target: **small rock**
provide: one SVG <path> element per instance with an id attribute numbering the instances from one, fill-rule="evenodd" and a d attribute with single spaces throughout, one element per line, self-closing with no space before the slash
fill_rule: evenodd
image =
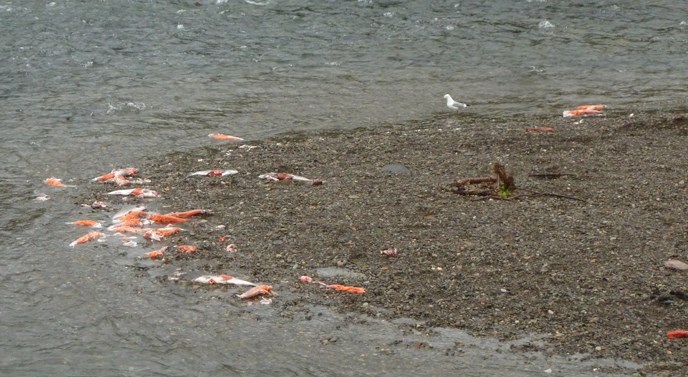
<path id="1" fill-rule="evenodd" d="M 395 163 L 391 164 L 389 164 L 384 166 L 382 169 L 386 172 L 392 174 L 402 174 L 409 173 L 410 171 L 407 167 L 401 164 Z"/>
<path id="2" fill-rule="evenodd" d="M 678 270 L 680 271 L 684 271 L 688 270 L 688 264 L 678 260 L 669 260 L 665 262 L 664 263 L 664 267 L 668 269 Z"/>
<path id="3" fill-rule="evenodd" d="M 337 267 L 324 267 L 316 269 L 316 274 L 320 277 L 325 279 L 330 278 L 336 278 L 341 277 L 349 279 L 365 279 L 366 275 L 348 269 Z"/>

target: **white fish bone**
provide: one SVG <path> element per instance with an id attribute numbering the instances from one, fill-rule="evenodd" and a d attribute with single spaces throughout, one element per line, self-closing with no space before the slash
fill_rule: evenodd
<path id="1" fill-rule="evenodd" d="M 241 279 L 235 278 L 229 275 L 204 275 L 196 278 L 191 281 L 206 284 L 231 284 L 240 285 L 255 286 L 256 284 Z"/>
<path id="2" fill-rule="evenodd" d="M 237 170 L 229 169 L 225 170 L 207 170 L 199 171 L 188 174 L 188 176 L 224 176 L 237 174 L 238 172 Z"/>

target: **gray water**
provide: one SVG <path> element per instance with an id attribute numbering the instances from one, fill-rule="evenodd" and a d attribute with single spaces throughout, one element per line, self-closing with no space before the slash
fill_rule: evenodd
<path id="1" fill-rule="evenodd" d="M 470 375 L 475 376 L 594 375 L 595 362 L 510 354 L 507 346 L 486 340 L 478 341 L 448 330 L 429 339 L 420 333 L 408 335 L 408 343 L 420 339 L 434 345 L 433 351 L 389 344 L 399 338 L 400 324 L 372 321 L 356 326 L 320 307 L 315 320 L 279 318 L 268 305 L 246 306 L 221 295 L 157 282 L 118 260 L 116 246 L 70 249 L 65 245 L 81 233 L 63 224 L 79 217 L 78 190 L 52 190 L 41 183 L 52 175 L 78 185 L 115 167 L 136 166 L 138 161 L 209 144 L 208 133 L 223 132 L 254 140 L 288 131 L 374 127 L 393 122 L 440 119 L 448 115 L 442 96 L 447 93 L 472 105 L 468 114 L 496 119 L 522 115 L 559 116 L 564 109 L 584 103 L 606 103 L 616 114 L 672 109 L 685 110 L 688 75 L 688 13 L 683 2 L 545 1 L 393 1 L 371 0 L 330 1 L 278 0 L 248 1 L 152 1 L 0 1 L 0 331 L 0 374 L 10 376 L 60 375 L 79 376 L 301 375 Z M 445 355 L 442 350 L 459 341 L 470 346 L 458 355 Z M 41 192 L 50 195 L 50 201 L 37 202 L 32 199 Z M 334 336 L 337 342 L 321 343 Z"/>

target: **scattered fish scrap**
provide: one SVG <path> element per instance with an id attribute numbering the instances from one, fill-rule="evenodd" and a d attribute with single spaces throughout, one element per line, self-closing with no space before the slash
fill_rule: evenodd
<path id="1" fill-rule="evenodd" d="M 122 243 L 122 246 L 134 248 L 138 246 L 138 243 L 135 236 L 126 236 L 122 235 L 121 239 Z"/>
<path id="2" fill-rule="evenodd" d="M 606 114 L 602 111 L 606 109 L 606 105 L 599 104 L 595 105 L 582 105 L 575 108 L 571 110 L 567 110 L 563 112 L 563 117 L 570 117 L 593 116 L 601 116 Z"/>
<path id="3" fill-rule="evenodd" d="M 212 211 L 204 209 L 194 209 L 192 210 L 185 211 L 179 212 L 175 212 L 167 213 L 166 216 L 172 216 L 174 217 L 186 219 L 192 217 L 202 215 L 207 215 L 212 213 Z"/>
<path id="4" fill-rule="evenodd" d="M 327 284 L 320 282 L 318 283 L 320 284 L 327 288 L 350 293 L 359 294 L 364 294 L 366 293 L 365 289 L 361 287 L 332 284 Z"/>
<path id="5" fill-rule="evenodd" d="M 168 214 L 163 214 L 151 213 L 146 215 L 146 219 L 158 224 L 173 224 L 185 222 L 189 221 L 189 219 L 176 216 Z"/>
<path id="6" fill-rule="evenodd" d="M 103 238 L 105 235 L 104 233 L 97 231 L 92 231 L 80 237 L 68 245 L 73 248 L 78 245 L 84 244 L 89 242 Z"/>
<path id="7" fill-rule="evenodd" d="M 253 286 L 249 290 L 241 294 L 237 294 L 237 297 L 244 299 L 249 299 L 261 296 L 274 294 L 271 285 L 260 285 L 225 274 L 219 275 L 206 275 L 200 276 L 192 280 L 193 282 L 212 285 L 219 284 L 229 284 L 247 286 Z"/>
<path id="8" fill-rule="evenodd" d="M 134 227 L 141 227 L 150 223 L 146 218 L 147 213 L 144 207 L 134 207 L 134 208 L 125 210 L 119 212 L 113 216 L 113 223 L 123 225 Z"/>
<path id="9" fill-rule="evenodd" d="M 151 251 L 145 254 L 152 260 L 159 260 L 163 259 L 168 248 L 167 246 L 166 246 L 159 249 Z"/>
<path id="10" fill-rule="evenodd" d="M 208 136 L 216 140 L 225 141 L 242 141 L 245 139 L 238 137 L 220 133 L 212 133 L 208 135 Z"/>
<path id="11" fill-rule="evenodd" d="M 161 241 L 166 237 L 180 232 L 184 229 L 170 225 L 189 221 L 192 217 L 211 213 L 210 211 L 202 209 L 198 209 L 162 214 L 146 211 L 146 208 L 142 206 L 136 207 L 128 207 L 116 213 L 112 218 L 113 224 L 106 229 L 120 235 L 130 234 L 143 236 L 146 240 Z M 148 256 L 152 259 L 162 259 L 167 248 L 164 248 L 148 253 Z M 195 252 L 190 245 L 179 245 L 176 250 L 185 253 L 190 254 Z M 143 227 L 150 224 L 164 224 L 166 227 L 159 228 Z M 134 241 L 130 240 L 127 245 L 133 245 Z"/>
<path id="12" fill-rule="evenodd" d="M 44 180 L 44 183 L 49 186 L 61 188 L 70 187 L 77 187 L 73 185 L 66 185 L 62 183 L 62 179 L 57 178 L 53 177 L 51 177 Z"/>
<path id="13" fill-rule="evenodd" d="M 116 190 L 107 193 L 107 195 L 111 195 L 130 196 L 141 198 L 154 198 L 159 197 L 159 194 L 155 191 L 149 189 L 141 188 L 135 188 L 133 189 Z"/>
<path id="14" fill-rule="evenodd" d="M 177 251 L 178 251 L 185 254 L 194 254 L 198 251 L 198 247 L 194 245 L 177 245 L 176 247 Z"/>
<path id="15" fill-rule="evenodd" d="M 272 286 L 268 285 L 258 285 L 241 294 L 236 296 L 242 299 L 249 299 L 264 295 L 271 295 L 273 294 L 272 290 Z"/>
<path id="16" fill-rule="evenodd" d="M 681 329 L 677 330 L 669 331 L 667 334 L 667 338 L 670 339 L 688 338 L 688 330 L 679 330 Z"/>
<path id="17" fill-rule="evenodd" d="M 224 170 L 215 169 L 217 170 L 206 170 L 193 172 L 187 175 L 190 176 L 199 176 L 218 177 L 222 177 L 230 175 L 238 174 L 237 170 L 230 169 Z"/>
<path id="18" fill-rule="evenodd" d="M 128 167 L 130 168 L 115 169 L 108 173 L 92 179 L 92 181 L 99 182 L 110 183 L 114 183 L 118 186 L 127 186 L 131 184 L 131 181 L 126 178 L 136 176 L 139 172 L 138 168 Z"/>
<path id="19" fill-rule="evenodd" d="M 97 228 L 101 228 L 102 226 L 103 225 L 99 222 L 94 220 L 83 219 L 85 220 L 77 220 L 70 222 L 65 223 L 68 224 L 78 226 L 88 227 Z"/>
<path id="20" fill-rule="evenodd" d="M 397 256 L 398 252 L 399 251 L 395 248 L 388 248 L 390 249 L 381 250 L 380 253 L 384 255 L 392 257 L 393 256 Z"/>
<path id="21" fill-rule="evenodd" d="M 143 235 L 147 232 L 152 230 L 152 229 L 120 224 L 113 224 L 107 228 L 107 230 L 117 234 L 130 234 Z"/>
<path id="22" fill-rule="evenodd" d="M 204 284 L 230 284 L 239 285 L 256 286 L 256 284 L 248 281 L 236 278 L 230 275 L 224 274 L 219 275 L 207 275 L 199 276 L 191 281 Z"/>
<path id="23" fill-rule="evenodd" d="M 329 284 L 319 281 L 315 281 L 309 276 L 304 275 L 299 278 L 299 281 L 303 283 L 312 283 L 320 285 L 326 288 L 344 292 L 352 293 L 357 294 L 365 294 L 366 290 L 362 287 L 342 285 L 336 284 Z"/>
<path id="24" fill-rule="evenodd" d="M 325 181 L 318 179 L 312 179 L 288 173 L 280 172 L 272 172 L 259 175 L 259 179 L 278 182 L 290 182 L 294 181 L 301 182 L 315 186 L 322 185 Z"/>
<path id="25" fill-rule="evenodd" d="M 204 209 L 195 209 L 165 213 L 152 212 L 141 206 L 126 206 L 112 216 L 112 222 L 104 232 L 92 231 L 78 238 L 68 245 L 73 248 L 94 241 L 117 235 L 123 246 L 138 247 L 137 238 L 141 237 L 150 241 L 159 241 L 185 230 L 172 225 L 190 221 L 193 217 L 211 214 L 211 211 Z M 222 274 L 220 275 L 203 275 L 192 280 L 197 283 L 208 284 L 230 284 L 252 287 L 248 290 L 236 296 L 242 299 L 262 298 L 260 302 L 264 304 L 270 303 L 271 299 L 263 297 L 275 295 L 272 285 L 259 284 L 236 278 L 230 275 Z M 113 169 L 108 173 L 92 178 L 92 182 L 112 184 L 119 187 L 152 182 L 146 179 L 136 178 L 139 174 L 139 169 L 131 167 Z M 273 182 L 299 182 L 315 186 L 322 185 L 325 181 L 283 172 L 261 174 L 258 178 Z M 141 198 L 159 198 L 158 192 L 148 188 L 133 187 L 106 192 L 105 195 L 112 195 Z M 224 177 L 239 173 L 235 169 L 212 169 L 192 172 L 186 176 Z M 164 246 L 140 255 L 136 258 L 146 258 L 152 261 L 164 261 L 171 246 Z M 323 282 L 314 282 L 328 289 L 358 294 L 366 293 L 364 288 L 337 284 L 327 284 Z M 81 227 L 102 228 L 104 224 L 99 221 L 88 219 L 80 219 L 66 223 Z M 194 254 L 198 252 L 198 246 L 191 244 L 181 244 L 173 247 L 177 252 L 185 254 Z M 221 236 L 220 241 L 224 243 L 226 253 L 237 253 L 237 246 L 226 236 Z M 224 141 L 244 141 L 239 137 L 217 133 L 208 135 L 213 139 Z M 77 187 L 64 185 L 60 179 L 52 177 L 45 179 L 44 184 L 55 187 Z M 82 206 L 97 209 L 105 208 L 110 205 L 102 201 L 96 201 Z M 388 249 L 380 252 L 389 256 L 396 255 L 396 249 Z M 47 195 L 41 193 L 36 200 L 47 200 Z M 257 148 L 254 146 L 241 146 L 247 149 Z M 179 278 L 170 277 L 171 281 Z"/>
<path id="26" fill-rule="evenodd" d="M 34 197 L 34 201 L 40 202 L 47 201 L 51 198 L 46 194 L 44 193 L 39 193 Z"/>
<path id="27" fill-rule="evenodd" d="M 91 207 L 89 208 L 96 209 L 102 209 L 107 208 L 108 204 L 103 201 L 101 201 L 95 200 L 92 204 L 88 205 L 89 204 L 84 204 L 81 206 Z"/>
<path id="28" fill-rule="evenodd" d="M 143 235 L 144 238 L 156 241 L 160 241 L 165 238 L 183 231 L 183 228 L 173 227 L 168 227 L 163 228 L 146 230 Z"/>

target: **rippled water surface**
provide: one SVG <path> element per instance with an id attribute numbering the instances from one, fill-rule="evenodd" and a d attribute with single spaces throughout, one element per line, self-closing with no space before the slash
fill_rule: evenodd
<path id="1" fill-rule="evenodd" d="M 52 175 L 78 185 L 117 166 L 135 165 L 138 160 L 205 145 L 211 132 L 223 132 L 256 139 L 291 130 L 341 129 L 429 119 L 447 113 L 442 97 L 446 93 L 471 104 L 470 112 L 483 116 L 506 117 L 524 114 L 555 115 L 574 104 L 607 103 L 612 112 L 684 108 L 688 75 L 688 14 L 682 2 L 544 1 L 385 1 L 381 0 L 335 1 L 272 0 L 256 1 L 0 1 L 0 200 L 3 210 L 0 214 L 0 371 L 4 375 L 392 375 L 443 374 L 462 370 L 477 375 L 536 375 L 546 368 L 547 360 L 528 363 L 514 356 L 495 354 L 493 346 L 482 344 L 462 359 L 410 350 L 387 353 L 380 349 L 395 336 L 395 326 L 338 327 L 337 316 L 325 313 L 320 321 L 287 321 L 274 317 L 270 306 L 245 307 L 207 298 L 208 294 L 162 285 L 118 261 L 115 252 L 104 245 L 85 251 L 65 247 L 79 233 L 63 224 L 78 214 L 77 190 L 49 190 L 41 182 Z M 320 341 L 333 333 L 339 340 L 334 347 L 322 347 Z M 40 192 L 51 197 L 46 203 L 32 200 Z M 461 335 L 446 335 L 449 344 Z"/>

